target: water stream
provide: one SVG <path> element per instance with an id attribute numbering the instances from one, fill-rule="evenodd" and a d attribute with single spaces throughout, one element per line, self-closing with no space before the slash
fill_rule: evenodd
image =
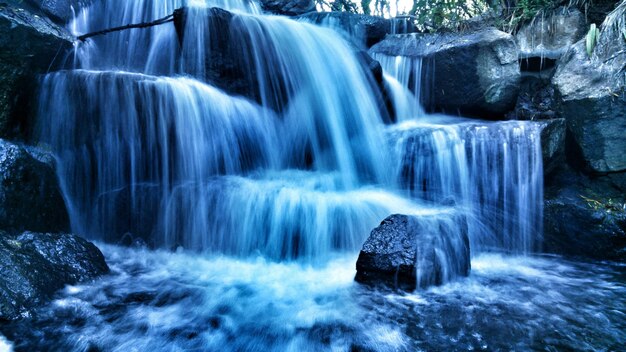
<path id="1" fill-rule="evenodd" d="M 109 34 L 78 45 L 68 68 L 42 78 L 39 115 L 39 137 L 57 156 L 58 172 L 74 232 L 100 242 L 113 273 L 92 283 L 66 288 L 54 301 L 27 319 L 0 327 L 17 350 L 141 351 L 154 350 L 240 350 L 279 351 L 365 350 L 386 351 L 572 349 L 610 350 L 626 344 L 624 268 L 619 266 L 568 262 L 556 257 L 533 257 L 528 255 L 541 247 L 543 179 L 539 125 L 523 121 L 490 122 L 424 114 L 420 101 L 428 85 L 422 82 L 422 63 L 401 58 L 379 57 L 399 122 L 385 126 L 373 89 L 373 79 L 346 38 L 331 29 L 282 17 L 262 14 L 257 3 L 242 1 L 106 0 L 78 10 L 70 27 L 76 34 L 164 17 L 183 5 L 187 5 L 182 41 L 173 24 Z M 355 258 L 372 228 L 393 212 L 413 215 L 434 231 L 453 220 L 467 222 L 473 259 L 471 276 L 437 288 L 405 294 L 367 289 L 353 283 Z M 216 81 L 215 65 L 225 65 L 242 74 L 243 83 Z M 129 236 L 157 250 L 125 248 L 110 244 Z M 234 56 L 223 58 L 224 32 Z M 230 10 L 233 15 L 213 10 L 211 6 Z"/>

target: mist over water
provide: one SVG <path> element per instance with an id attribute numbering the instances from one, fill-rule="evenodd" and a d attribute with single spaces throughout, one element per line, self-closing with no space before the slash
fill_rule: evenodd
<path id="1" fill-rule="evenodd" d="M 382 351 L 578 349 L 610 350 L 626 344 L 624 268 L 613 264 L 575 263 L 556 257 L 532 257 L 531 253 L 541 248 L 543 185 L 540 126 L 528 121 L 491 122 L 425 114 L 421 104 L 428 91 L 427 73 L 420 60 L 378 56 L 399 122 L 387 126 L 378 106 L 372 78 L 343 33 L 283 17 L 262 14 L 258 3 L 242 1 L 206 1 L 106 0 L 78 10 L 69 27 L 78 34 L 131 23 L 151 21 L 168 15 L 183 5 L 188 6 L 182 42 L 171 23 L 148 29 L 135 29 L 96 37 L 76 46 L 73 65 L 43 77 L 39 102 L 39 138 L 53 150 L 74 232 L 99 242 L 113 273 L 90 283 L 68 287 L 31 317 L 0 327 L 18 351 L 40 350 L 117 351 L 243 350 L 282 351 L 366 350 Z M 369 289 L 353 283 L 357 254 L 371 230 L 390 214 L 414 215 L 425 231 L 455 235 L 467 227 L 472 255 L 471 276 L 436 288 L 408 293 Z M 237 50 L 235 57 L 246 73 L 249 95 L 219 87 L 211 75 L 216 40 L 227 31 Z M 234 12 L 227 28 L 215 28 L 215 6 Z M 128 236 L 153 248 L 124 248 L 113 245 Z"/>
<path id="2" fill-rule="evenodd" d="M 34 317 L 4 327 L 3 331 L 19 351 L 47 349 L 62 350 L 144 351 L 149 350 L 178 351 L 183 350 L 218 351 L 328 351 L 371 350 L 375 351 L 540 350 L 618 350 L 625 344 L 626 304 L 625 268 L 609 264 L 575 263 L 552 257 L 537 258 L 485 253 L 473 259 L 471 276 L 440 287 L 409 293 L 372 290 L 353 282 L 355 255 L 333 257 L 322 266 L 303 265 L 293 262 L 274 262 L 257 255 L 244 260 L 223 256 L 206 257 L 192 253 L 176 253 L 100 245 L 112 269 L 111 274 L 91 284 L 67 287 L 51 304 L 35 312 Z"/>

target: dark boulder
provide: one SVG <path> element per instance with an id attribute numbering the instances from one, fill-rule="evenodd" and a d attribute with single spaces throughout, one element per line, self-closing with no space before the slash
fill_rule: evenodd
<path id="1" fill-rule="evenodd" d="M 566 161 L 565 154 L 566 128 L 566 124 L 565 119 L 561 118 L 543 121 L 542 122 L 541 139 L 543 163 L 544 175 L 549 175 L 563 167 Z"/>
<path id="2" fill-rule="evenodd" d="M 357 45 L 361 47 L 370 47 L 384 39 L 386 35 L 397 32 L 408 33 L 416 32 L 418 30 L 407 21 L 403 21 L 396 19 L 387 19 L 382 17 L 349 13 L 350 12 L 314 12 L 299 16 L 299 19 L 323 26 L 331 28 L 340 32 L 348 39 L 352 41 Z"/>
<path id="3" fill-rule="evenodd" d="M 561 171 L 546 180 L 544 211 L 544 248 L 546 252 L 570 256 L 604 260 L 626 261 L 626 173 L 618 173 L 595 177 L 589 177 L 570 170 L 564 166 Z"/>
<path id="4" fill-rule="evenodd" d="M 58 234 L 26 232 L 18 236 L 12 236 L 0 231 L 0 265 L 2 272 L 0 279 L 0 320 L 11 320 L 27 316 L 32 309 L 50 299 L 55 292 L 67 285 L 90 279 L 110 271 L 102 254 L 95 245 L 79 237 L 68 234 Z"/>
<path id="5" fill-rule="evenodd" d="M 0 139 L 0 229 L 16 231 L 20 232 L 25 230 L 47 232 L 67 231 L 69 227 L 69 218 L 56 176 L 53 161 L 50 156 L 31 154 L 24 148 L 10 143 Z"/>
<path id="6" fill-rule="evenodd" d="M 282 15 L 293 16 L 301 15 L 306 13 L 311 12 L 316 10 L 315 2 L 312 0 L 260 0 L 261 7 L 264 11 L 269 12 L 276 14 Z"/>
<path id="7" fill-rule="evenodd" d="M 514 106 L 519 91 L 520 74 L 516 44 L 512 36 L 493 28 L 467 33 L 450 33 L 391 35 L 370 49 L 370 53 L 421 59 L 423 63 L 422 75 L 413 79 L 419 82 L 428 82 L 424 85 L 432 87 L 429 95 L 423 94 L 422 105 L 428 109 L 484 118 L 500 118 Z"/>
<path id="8" fill-rule="evenodd" d="M 547 200 L 544 206 L 544 251 L 570 256 L 583 257 L 604 260 L 611 260 L 626 261 L 626 208 L 618 209 L 624 204 L 614 205 L 591 198 L 587 201 L 579 195 Z"/>
<path id="9" fill-rule="evenodd" d="M 388 217 L 377 227 L 373 230 L 363 246 L 356 264 L 357 272 L 355 280 L 361 283 L 373 285 L 381 284 L 405 290 L 411 290 L 445 283 L 456 277 L 469 275 L 470 267 L 470 253 L 466 219 L 462 216 L 451 216 L 447 214 L 419 216 L 412 216 L 395 214 Z"/>
<path id="10" fill-rule="evenodd" d="M 14 136 L 23 132 L 24 126 L 30 122 L 35 104 L 34 93 L 36 89 L 37 75 L 55 68 L 55 63 L 61 63 L 72 46 L 73 38 L 65 29 L 53 23 L 48 19 L 34 14 L 18 7 L 0 3 L 0 137 Z"/>
<path id="11" fill-rule="evenodd" d="M 578 42 L 559 60 L 553 82 L 561 97 L 561 114 L 567 121 L 568 130 L 581 151 L 577 157 L 583 161 L 588 171 L 595 173 L 617 172 L 626 170 L 626 137 L 626 93 L 624 79 L 624 71 L 626 71 L 626 42 L 620 30 L 613 28 L 613 24 L 604 23 L 596 46 L 590 58 L 587 52 L 585 39 Z"/>

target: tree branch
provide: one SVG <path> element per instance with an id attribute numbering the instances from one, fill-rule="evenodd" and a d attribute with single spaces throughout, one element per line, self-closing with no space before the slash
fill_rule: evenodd
<path id="1" fill-rule="evenodd" d="M 88 38 L 113 32 L 136 28 L 144 28 L 151 27 L 174 21 L 174 16 L 175 15 L 171 14 L 167 16 L 150 22 L 146 22 L 134 24 L 130 24 L 118 27 L 115 27 L 99 31 L 89 33 L 78 36 L 77 39 L 84 42 Z"/>

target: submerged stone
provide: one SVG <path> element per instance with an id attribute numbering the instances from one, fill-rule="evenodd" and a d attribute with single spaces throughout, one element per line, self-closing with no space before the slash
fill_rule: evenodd
<path id="1" fill-rule="evenodd" d="M 11 320 L 27 316 L 32 309 L 50 299 L 54 293 L 68 284 L 74 284 L 84 280 L 90 279 L 105 273 L 109 270 L 102 254 L 95 245 L 75 235 L 25 232 L 18 236 L 13 236 L 0 231 L 0 265 L 2 272 L 0 279 L 0 320 Z"/>
<path id="2" fill-rule="evenodd" d="M 381 284 L 405 290 L 412 290 L 416 288 L 425 288 L 432 285 L 441 285 L 457 277 L 468 276 L 470 271 L 470 249 L 465 216 L 454 216 L 439 218 L 424 217 L 395 214 L 386 218 L 378 227 L 373 230 L 363 246 L 356 264 L 357 272 L 355 280 L 360 283 L 376 285 Z"/>

